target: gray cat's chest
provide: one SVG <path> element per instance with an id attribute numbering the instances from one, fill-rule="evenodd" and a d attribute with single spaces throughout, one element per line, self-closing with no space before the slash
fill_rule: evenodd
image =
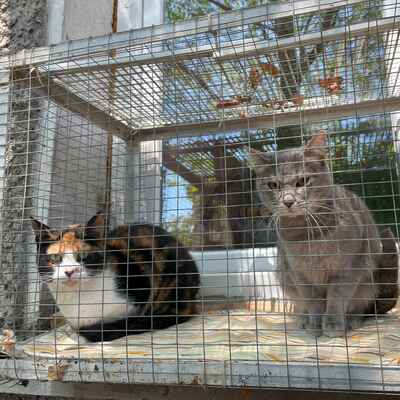
<path id="1" fill-rule="evenodd" d="M 299 242 L 284 242 L 280 243 L 279 250 L 280 255 L 285 259 L 283 263 L 281 259 L 281 268 L 289 268 L 293 273 L 301 275 L 296 278 L 301 279 L 305 279 L 308 281 L 318 283 L 325 283 L 331 270 L 336 269 L 338 265 L 343 265 L 344 261 L 337 241 L 333 240 L 325 240 L 327 241 Z"/>

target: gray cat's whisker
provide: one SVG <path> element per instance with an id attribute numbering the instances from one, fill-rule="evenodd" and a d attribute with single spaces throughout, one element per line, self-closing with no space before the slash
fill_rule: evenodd
<path id="1" fill-rule="evenodd" d="M 315 217 L 310 211 L 308 214 L 311 218 L 312 218 L 316 225 L 316 227 L 319 231 L 322 239 L 325 239 L 325 236 L 319 223 L 318 224 L 318 220 Z"/>
<path id="2" fill-rule="evenodd" d="M 335 211 L 334 209 L 321 204 L 315 203 L 316 207 L 319 208 L 327 210 L 332 213 L 336 212 Z"/>
<path id="3" fill-rule="evenodd" d="M 314 240 L 314 230 L 312 226 L 312 224 L 310 220 L 308 212 L 307 212 L 305 216 L 306 218 L 307 226 L 311 227 L 308 230 L 307 228 L 308 234 L 308 238 L 311 234 L 311 239 Z"/>

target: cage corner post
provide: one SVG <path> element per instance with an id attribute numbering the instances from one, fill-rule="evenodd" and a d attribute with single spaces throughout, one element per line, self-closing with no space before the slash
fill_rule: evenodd
<path id="1" fill-rule="evenodd" d="M 126 191 L 125 222 L 144 222 L 160 224 L 162 211 L 161 198 L 162 161 L 163 147 L 162 140 L 157 140 L 150 134 L 145 138 L 134 138 L 127 143 L 126 168 Z M 165 0 L 130 0 L 118 4 L 118 30 L 145 28 L 155 25 L 164 23 Z M 156 65 L 142 66 L 146 71 L 142 89 L 146 94 L 135 88 L 131 88 L 131 96 L 142 97 L 145 104 L 151 108 L 153 116 L 153 124 L 157 125 L 157 120 L 161 115 L 163 107 L 163 93 L 158 91 L 160 87 L 163 88 L 163 83 L 161 78 L 163 71 Z M 151 43 L 150 49 L 158 44 Z M 131 118 L 136 118 L 132 113 Z"/>

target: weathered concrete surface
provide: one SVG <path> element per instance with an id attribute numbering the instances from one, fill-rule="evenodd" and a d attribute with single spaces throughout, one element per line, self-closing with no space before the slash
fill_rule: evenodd
<path id="1" fill-rule="evenodd" d="M 31 160 L 31 155 L 35 150 L 38 127 L 37 123 L 39 106 L 38 102 L 28 102 L 29 92 L 22 90 L 21 84 L 16 81 L 12 88 L 12 101 L 10 105 L 10 109 L 7 144 L 5 151 L 5 169 L 3 201 L 3 221 L 2 254 L 0 274 L 0 326 L 10 325 L 16 328 L 21 327 L 26 306 L 26 272 L 24 268 L 26 264 L 27 250 L 25 245 L 28 225 L 24 221 L 28 216 L 32 205 L 31 178 L 26 166 Z M 0 48 L 13 52 L 23 49 L 44 45 L 46 40 L 46 0 L 0 0 Z"/>

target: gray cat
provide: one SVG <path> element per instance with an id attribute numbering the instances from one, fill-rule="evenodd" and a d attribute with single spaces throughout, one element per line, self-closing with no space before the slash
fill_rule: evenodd
<path id="1" fill-rule="evenodd" d="M 319 132 L 305 147 L 267 153 L 250 149 L 250 161 L 256 175 L 257 189 L 267 212 L 276 226 L 278 246 L 279 279 L 285 294 L 294 304 L 299 326 L 318 336 L 322 334 L 332 337 L 345 335 L 347 331 L 358 327 L 365 317 L 385 313 L 395 306 L 398 295 L 398 259 L 395 239 L 390 229 L 385 230 L 380 236 L 374 219 L 364 202 L 355 194 L 340 185 L 335 185 L 328 164 L 328 152 L 325 132 Z"/>

